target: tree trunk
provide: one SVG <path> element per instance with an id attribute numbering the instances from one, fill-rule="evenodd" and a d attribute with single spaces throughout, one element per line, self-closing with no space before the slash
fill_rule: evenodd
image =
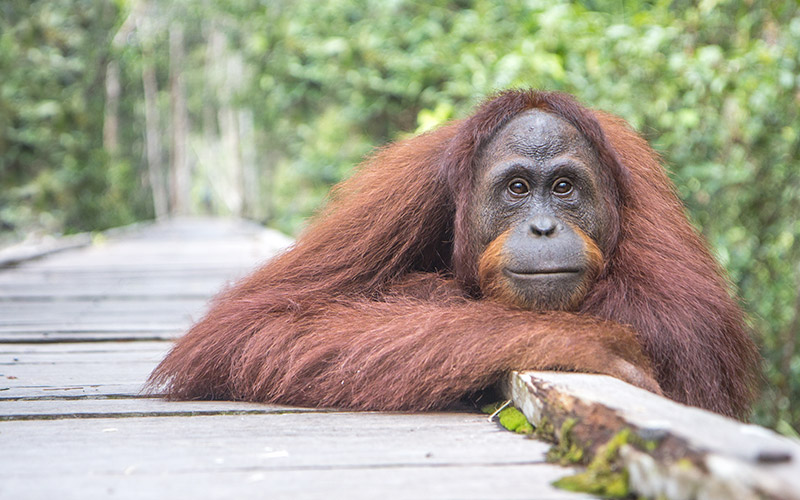
<path id="1" fill-rule="evenodd" d="M 157 100 L 158 91 L 155 70 L 152 55 L 147 50 L 143 49 L 142 54 L 143 66 L 142 73 L 145 107 L 145 126 L 146 152 L 148 168 L 148 176 L 152 191 L 155 216 L 159 220 L 168 217 L 168 201 L 163 164 L 161 160 L 161 146 Z"/>
<path id="2" fill-rule="evenodd" d="M 172 144 L 170 158 L 170 184 L 171 212 L 175 214 L 188 214 L 190 210 L 190 196 L 191 182 L 188 158 L 188 142 L 189 128 L 185 86 L 183 74 L 184 56 L 184 42 L 183 27 L 178 23 L 173 23 L 169 30 L 171 117 L 171 132 Z"/>
<path id="3" fill-rule="evenodd" d="M 111 60 L 107 65 L 106 69 L 105 88 L 106 94 L 104 114 L 103 135 L 103 142 L 104 148 L 112 159 L 118 156 L 118 120 L 120 89 L 120 82 L 119 65 L 116 60 Z"/>
<path id="4" fill-rule="evenodd" d="M 261 209 L 259 172 L 256 167 L 257 155 L 255 141 L 255 129 L 253 112 L 249 109 L 243 109 L 238 112 L 243 190 L 243 216 L 259 220 L 264 216 Z"/>

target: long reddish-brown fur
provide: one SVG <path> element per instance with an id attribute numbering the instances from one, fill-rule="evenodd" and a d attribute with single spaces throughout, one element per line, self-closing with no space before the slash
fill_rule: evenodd
<path id="1" fill-rule="evenodd" d="M 174 399 L 229 399 L 363 409 L 428 409 L 444 407 L 467 393 L 489 386 L 509 370 L 554 368 L 622 375 L 631 366 L 652 369 L 664 393 L 675 400 L 744 418 L 749 407 L 759 359 L 746 333 L 741 312 L 730 295 L 722 273 L 688 220 L 653 150 L 619 118 L 584 108 L 566 94 L 509 90 L 484 103 L 472 117 L 377 151 L 352 178 L 337 187 L 327 207 L 293 247 L 215 299 L 209 314 L 184 335 L 150 377 L 150 388 L 162 388 Z M 466 212 L 474 180 L 473 166 L 477 153 L 510 118 L 531 107 L 559 114 L 582 132 L 597 151 L 614 221 L 602 247 L 607 249 L 602 269 L 576 312 L 532 312 L 483 297 L 478 284 L 478 255 L 474 255 Z"/>

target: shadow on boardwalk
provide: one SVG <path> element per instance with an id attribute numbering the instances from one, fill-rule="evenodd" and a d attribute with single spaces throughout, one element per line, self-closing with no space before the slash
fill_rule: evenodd
<path id="1" fill-rule="evenodd" d="M 206 302 L 215 292 L 290 243 L 286 237 L 246 222 L 214 219 L 177 219 L 116 234 L 92 245 L 51 254 L 0 271 L 0 498 L 232 498 L 241 494 L 251 498 L 527 498 L 536 499 L 587 498 L 553 489 L 548 483 L 570 471 L 544 463 L 545 444 L 521 438 L 487 422 L 485 416 L 468 413 L 435 413 L 413 414 L 336 412 L 230 402 L 170 402 L 139 396 L 144 381 L 178 335 L 203 314 Z"/>

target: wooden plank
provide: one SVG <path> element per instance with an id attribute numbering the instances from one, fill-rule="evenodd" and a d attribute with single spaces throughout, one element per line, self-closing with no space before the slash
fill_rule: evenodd
<path id="1" fill-rule="evenodd" d="M 123 322 L 83 323 L 66 323 L 58 325 L 44 325 L 40 324 L 26 325 L 0 325 L 0 335 L 34 333 L 56 334 L 63 333 L 100 333 L 104 332 L 111 333 L 152 332 L 181 332 L 191 325 L 190 321 L 170 322 L 161 321 L 157 322 L 142 322 L 138 324 L 127 324 Z"/>
<path id="2" fill-rule="evenodd" d="M 153 363 L 142 362 L 138 363 L 121 363 L 114 367 L 103 364 L 82 363 L 71 366 L 66 364 L 33 366 L 25 365 L 11 368 L 3 367 L 3 372 L 0 376 L 0 398 L 72 396 L 83 395 L 125 395 L 134 396 L 140 394 L 145 380 L 154 367 Z"/>
<path id="3" fill-rule="evenodd" d="M 70 384 L 66 383 L 41 387 L 37 386 L 17 386 L 13 387 L 8 384 L 0 385 L 0 397 L 0 401 L 22 398 L 64 398 L 87 397 L 134 397 L 140 394 L 143 384 L 141 380 L 114 381 L 99 383 Z"/>
<path id="4" fill-rule="evenodd" d="M 158 321 L 178 321 L 197 320 L 206 312 L 208 302 L 206 297 L 188 300 L 181 299 L 143 300 L 139 301 L 125 300 L 68 300 L 44 304 L 34 301 L 0 302 L 0 325 L 54 325 L 99 324 L 113 319 L 131 324 Z"/>
<path id="5" fill-rule="evenodd" d="M 24 470 L 30 465 L 5 463 L 9 455 L 25 452 L 26 448 L 57 447 L 58 443 L 82 445 L 89 438 L 100 441 L 94 449 L 79 446 L 71 447 L 70 454 L 81 462 L 94 464 L 97 470 L 125 470 L 131 456 L 149 446 L 154 455 L 142 463 L 141 470 L 155 472 L 178 469 L 205 468 L 213 464 L 213 455 L 224 454 L 229 466 L 251 466 L 261 461 L 246 460 L 245 455 L 263 453 L 266 446 L 273 450 L 289 449 L 285 460 L 269 463 L 269 468 L 328 467 L 355 467 L 367 465 L 423 464 L 512 464 L 541 462 L 549 445 L 513 434 L 486 420 L 485 415 L 466 413 L 426 413 L 422 414 L 301 412 L 254 415 L 216 415 L 199 418 L 150 417 L 113 419 L 71 419 L 40 421 L 0 421 L 0 431 L 20 437 L 6 444 L 0 463 L 0 475 L 9 472 L 8 467 Z M 53 470 L 72 470 L 72 463 L 53 460 Z"/>
<path id="6" fill-rule="evenodd" d="M 36 353 L 28 346 L 28 352 L 0 347 L 0 399 L 17 398 L 55 397 L 60 396 L 74 397 L 83 395 L 138 396 L 148 375 L 165 354 L 171 343 L 147 343 L 144 349 L 131 349 L 139 343 L 116 344 L 103 342 L 92 350 L 80 344 L 66 347 L 66 352 L 36 348 Z M 59 349 L 65 349 L 62 344 Z"/>
<path id="7" fill-rule="evenodd" d="M 651 498 L 762 499 L 800 500 L 800 441 L 784 437 L 762 427 L 745 424 L 698 408 L 688 407 L 607 376 L 557 372 L 514 372 L 507 380 L 505 392 L 536 426 L 546 419 L 554 429 L 559 429 L 564 421 L 571 420 L 570 440 L 592 453 L 612 436 L 626 429 L 653 443 L 646 449 L 624 444 L 620 450 L 621 464 L 628 469 L 631 492 Z"/>
<path id="8" fill-rule="evenodd" d="M 221 466 L 197 472 L 184 470 L 159 473 L 142 473 L 138 471 L 138 462 L 134 462 L 123 471 L 78 471 L 74 473 L 60 473 L 44 472 L 6 477 L 1 475 L 0 494 L 3 498 L 22 498 L 30 500 L 113 498 L 139 500 L 143 498 L 195 498 L 228 500 L 232 498 L 266 498 L 304 500 L 317 500 L 323 498 L 346 498 L 350 500 L 441 499 L 481 500 L 498 496 L 509 500 L 559 500 L 596 498 L 591 496 L 570 493 L 553 488 L 550 483 L 565 475 L 565 470 L 547 464 L 499 465 L 492 464 L 444 466 L 422 465 L 369 466 L 331 469 L 309 468 L 273 470 L 260 465 L 232 470 Z"/>
<path id="9" fill-rule="evenodd" d="M 224 284 L 218 282 L 194 283 L 168 282 L 164 281 L 159 283 L 122 283 L 117 286 L 97 286 L 90 283 L 84 285 L 68 287 L 54 286 L 53 287 L 20 285 L 0 292 L 0 302 L 7 301 L 35 301 L 50 302 L 64 300 L 98 300 L 107 298 L 119 300 L 123 299 L 147 301 L 162 300 L 166 298 L 191 299 L 197 299 L 208 298 L 221 290 Z"/>
<path id="10" fill-rule="evenodd" d="M 96 343 L 62 343 L 42 345 L 22 344 L 0 344 L 0 371 L 12 370 L 17 367 L 48 365 L 57 366 L 61 365 L 102 364 L 114 365 L 118 363 L 137 362 L 156 363 L 162 359 L 172 345 L 170 342 L 134 342 L 128 343 L 106 342 Z"/>
<path id="11" fill-rule="evenodd" d="M 58 238 L 47 237 L 35 242 L 29 243 L 25 242 L 8 247 L 0 249 L 0 268 L 15 265 L 22 262 L 43 257 L 58 252 L 88 246 L 91 242 L 91 235 L 84 233 Z"/>
<path id="12" fill-rule="evenodd" d="M 86 353 L 92 355 L 121 355 L 139 352 L 152 352 L 165 354 L 171 345 L 170 343 L 160 342 L 142 342 L 128 343 L 107 342 L 90 344 L 72 343 L 38 345 L 24 344 L 0 344 L 0 355 L 16 356 L 21 355 L 29 356 L 31 360 L 50 358 L 59 360 L 64 359 L 61 355 L 82 355 Z M 0 357 L 1 362 L 10 362 L 7 357 Z"/>
<path id="13" fill-rule="evenodd" d="M 251 267 L 272 256 L 281 248 L 276 245 L 263 244 L 259 241 L 239 239 L 224 243 L 209 241 L 191 246 L 181 242 L 118 241 L 104 245 L 96 245 L 78 250 L 55 255 L 45 260 L 26 264 L 33 265 L 39 270 L 66 270 L 78 268 L 88 263 L 93 263 L 96 269 L 131 270 L 147 268 L 154 264 L 161 268 L 169 268 L 228 267 L 237 265 Z"/>
<path id="14" fill-rule="evenodd" d="M 56 357 L 30 353 L 3 353 L 0 358 L 0 399 L 67 396 L 74 397 L 83 395 L 136 396 L 140 394 L 144 383 L 152 370 L 165 354 L 171 344 L 165 342 L 160 344 L 160 349 L 136 350 L 129 351 L 104 349 L 90 350 L 80 350 L 73 347 L 74 352 L 70 354 L 64 353 Z M 127 344 L 119 344 L 123 347 Z"/>
<path id="15" fill-rule="evenodd" d="M 183 277 L 175 276 L 142 277 L 138 278 L 121 277 L 111 279 L 97 280 L 88 273 L 76 279 L 58 282 L 50 280 L 44 280 L 38 283 L 31 280 L 20 281 L 2 284 L 2 295 L 13 295 L 21 292 L 32 291 L 37 292 L 50 290 L 54 292 L 73 289 L 77 287 L 85 288 L 89 287 L 101 290 L 123 286 L 128 287 L 137 287 L 173 285 L 186 285 L 184 286 L 206 288 L 210 287 L 217 288 L 229 281 L 234 281 L 221 276 L 205 276 L 187 275 Z"/>
<path id="16" fill-rule="evenodd" d="M 196 301 L 128 301 L 128 308 L 119 307 L 115 310 L 93 307 L 100 302 L 77 302 L 49 304 L 44 308 L 41 303 L 29 302 L 20 302 L 16 305 L 33 306 L 27 311 L 22 310 L 4 316 L 0 310 L 0 325 L 50 324 L 57 325 L 78 321 L 90 324 L 97 324 L 117 318 L 126 323 L 131 321 L 142 320 L 152 322 L 153 317 L 158 321 L 164 319 L 183 320 L 193 315 L 198 315 L 205 310 L 206 301 L 201 299 Z"/>
<path id="17" fill-rule="evenodd" d="M 0 421 L 19 420 L 41 420 L 87 418 L 114 418 L 156 416 L 242 415 L 251 414 L 279 414 L 309 412 L 320 412 L 319 410 L 271 405 L 225 401 L 167 401 L 161 398 L 141 398 L 121 397 L 111 398 L 100 396 L 98 397 L 82 397 L 75 399 L 58 398 L 50 399 L 24 399 L 4 400 L 0 407 Z"/>
<path id="18" fill-rule="evenodd" d="M 231 220 L 204 219 L 192 220 L 186 219 L 166 222 L 138 228 L 138 231 L 123 231 L 115 236 L 113 231 L 108 233 L 112 238 L 101 237 L 95 239 L 94 245 L 78 250 L 51 255 L 47 259 L 27 262 L 17 268 L 9 269 L 12 273 L 16 271 L 23 273 L 69 272 L 90 270 L 94 272 L 145 271 L 151 273 L 158 271 L 189 270 L 195 272 L 207 268 L 212 274 L 218 270 L 234 270 L 239 275 L 243 274 L 290 244 L 291 240 L 278 232 L 265 229 L 254 224 Z M 4 289 L 5 279 L 15 278 L 14 274 L 8 275 L 0 274 L 0 290 Z"/>
<path id="19" fill-rule="evenodd" d="M 65 313 L 79 313 L 87 315 L 102 314 L 111 315 L 130 312 L 167 313 L 182 314 L 186 311 L 201 308 L 208 302 L 208 298 L 194 299 L 178 299 L 174 298 L 167 301 L 137 301 L 120 300 L 108 298 L 101 301 L 73 301 L 65 300 L 49 305 L 45 308 L 38 302 L 19 301 L 12 304 L 8 303 L 0 303 L 0 315 L 5 320 L 10 320 L 16 317 L 25 318 L 29 317 L 46 316 L 57 317 Z"/>
<path id="20" fill-rule="evenodd" d="M 79 266 L 80 262 L 76 260 L 76 267 L 49 269 L 47 260 L 27 264 L 23 266 L 3 270 L 0 274 L 0 282 L 7 282 L 17 280 L 57 280 L 67 281 L 76 279 L 88 274 L 99 279 L 109 279 L 122 277 L 135 279 L 162 276 L 177 277 L 205 275 L 218 276 L 223 276 L 232 272 L 237 272 L 257 264 L 251 261 L 245 262 L 226 261 L 216 266 L 192 266 L 188 265 L 174 266 L 157 265 L 156 269 L 148 265 L 141 265 L 137 267 L 99 266 L 94 263 L 88 268 L 86 262 Z M 74 260 L 75 256 L 70 257 Z"/>
<path id="21" fill-rule="evenodd" d="M 79 498 L 107 496 L 126 498 L 163 497 L 173 493 L 182 498 L 229 498 L 241 495 L 274 498 L 412 498 L 588 498 L 553 489 L 548 483 L 570 471 L 543 462 L 546 445 L 501 430 L 482 415 L 453 413 L 413 414 L 351 413 L 299 413 L 289 414 L 214 416 L 186 418 L 138 418 L 0 422 L 0 435 L 7 436 L 0 459 L 0 498 Z"/>
<path id="22" fill-rule="evenodd" d="M 118 255 L 111 258 L 106 257 L 102 260 L 92 257 L 71 256 L 70 265 L 50 268 L 54 265 L 48 260 L 26 263 L 24 268 L 20 269 L 13 277 L 17 279 L 24 279 L 28 276 L 38 276 L 40 280 L 66 278 L 68 274 L 73 274 L 79 277 L 85 274 L 90 275 L 95 274 L 100 278 L 130 277 L 140 271 L 144 273 L 145 278 L 159 275 L 159 271 L 177 276 L 198 276 L 206 267 L 210 269 L 210 275 L 215 276 L 245 272 L 255 268 L 258 263 L 252 259 L 248 259 L 238 262 L 231 259 L 226 261 L 221 254 L 217 263 L 206 260 L 191 262 L 173 255 L 175 262 L 153 259 L 153 262 L 137 261 L 131 263 L 128 259 L 137 259 L 135 255 L 126 257 Z M 94 260 L 93 266 L 90 260 Z"/>
<path id="23" fill-rule="evenodd" d="M 206 271 L 202 267 L 190 268 L 172 268 L 159 271 L 149 268 L 140 270 L 130 269 L 111 271 L 99 271 L 88 267 L 82 270 L 60 271 L 46 271 L 27 267 L 17 270 L 0 273 L 0 287 L 6 288 L 11 285 L 19 284 L 38 285 L 47 284 L 74 285 L 86 281 L 115 284 L 121 281 L 142 282 L 165 280 L 201 280 L 210 281 L 228 277 L 232 274 L 238 274 L 246 271 L 249 266 L 238 265 L 225 269 L 220 268 Z"/>
<path id="24" fill-rule="evenodd" d="M 183 334 L 184 330 L 133 330 L 126 332 L 101 331 L 95 332 L 78 331 L 74 332 L 66 332 L 16 333 L 7 333 L 0 336 L 0 344 L 7 343 L 54 343 L 75 342 L 79 343 L 88 342 L 100 342 L 115 341 L 127 343 L 137 341 L 171 341 Z"/>
<path id="25" fill-rule="evenodd" d="M 163 325 L 172 328 L 176 322 L 181 325 L 198 318 L 202 310 L 196 311 L 192 314 L 184 313 L 177 315 L 175 311 L 169 312 L 152 312 L 145 314 L 141 311 L 132 311 L 104 314 L 75 314 L 70 318 L 67 313 L 60 316 L 56 314 L 37 317 L 25 317 L 21 315 L 17 317 L 5 319 L 0 319 L 0 331 L 38 331 L 42 330 L 61 331 L 73 331 L 77 329 L 86 329 L 90 331 L 95 331 L 99 329 L 116 330 L 130 330 L 137 322 L 144 326 Z"/>
<path id="26" fill-rule="evenodd" d="M 231 275 L 243 272 L 245 266 L 239 265 L 232 265 L 226 268 L 190 267 L 172 267 L 161 269 L 153 269 L 149 267 L 140 269 L 109 269 L 81 268 L 51 271 L 28 267 L 3 271 L 0 275 L 0 287 L 16 283 L 39 284 L 70 284 L 74 285 L 85 280 L 89 280 L 100 283 L 115 283 L 120 280 L 139 281 L 147 281 L 155 279 L 225 279 Z"/>

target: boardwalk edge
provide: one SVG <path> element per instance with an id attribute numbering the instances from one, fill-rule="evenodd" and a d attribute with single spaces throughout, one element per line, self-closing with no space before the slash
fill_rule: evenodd
<path id="1" fill-rule="evenodd" d="M 647 498 L 686 499 L 757 499 L 761 498 L 800 500 L 800 442 L 779 435 L 765 428 L 740 422 L 706 411 L 682 405 L 607 376 L 556 372 L 512 372 L 505 381 L 503 391 L 535 426 L 551 429 L 556 441 L 567 439 L 584 448 L 586 459 L 591 459 L 603 445 L 621 432 L 629 430 L 643 446 L 624 444 L 619 448 L 619 460 L 627 472 L 630 492 Z M 559 435 L 565 427 L 569 427 L 569 436 Z"/>

